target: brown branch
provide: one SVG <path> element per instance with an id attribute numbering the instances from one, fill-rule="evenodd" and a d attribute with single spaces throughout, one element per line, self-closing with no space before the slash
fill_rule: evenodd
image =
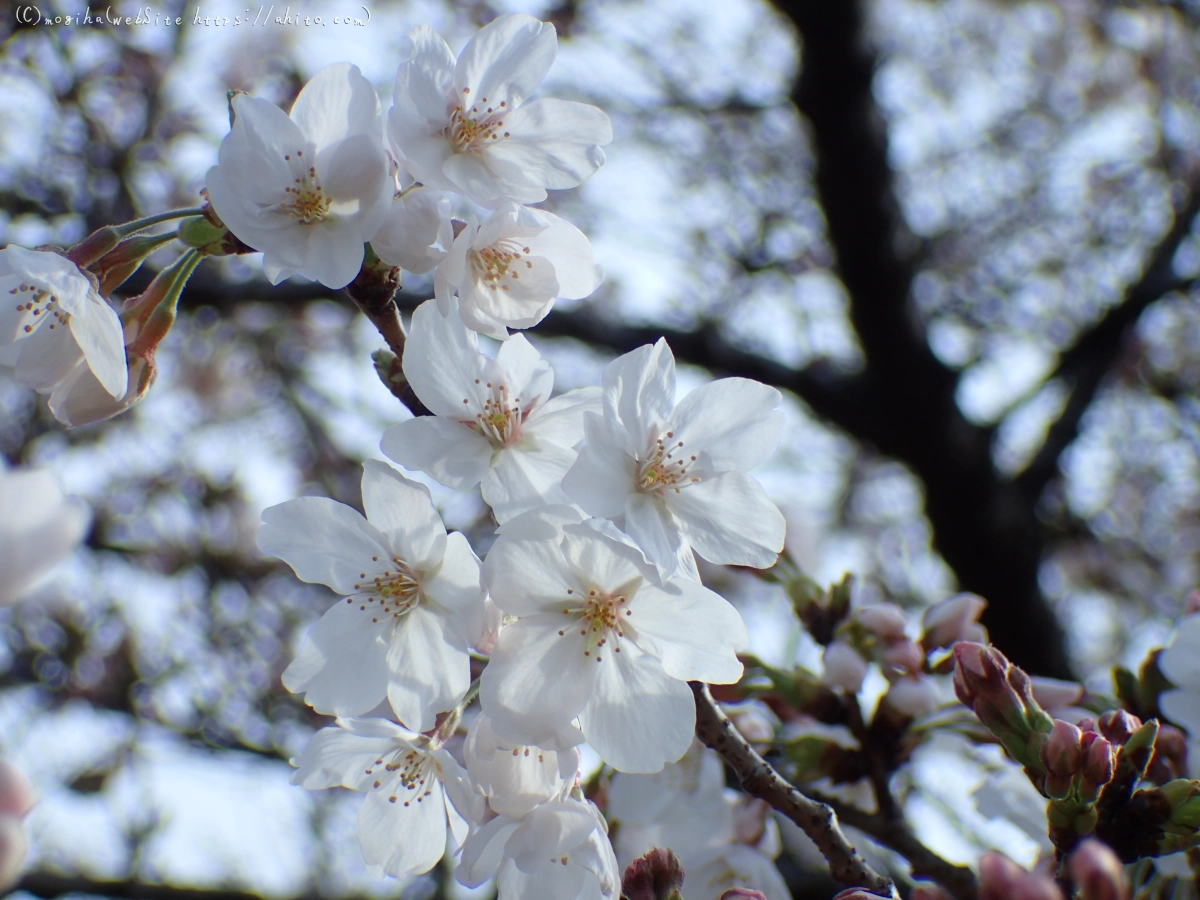
<path id="1" fill-rule="evenodd" d="M 881 896 L 897 896 L 893 881 L 875 872 L 849 842 L 840 827 L 837 816 L 829 806 L 810 799 L 786 781 L 747 743 L 713 699 L 706 684 L 691 681 L 697 710 L 696 735 L 706 745 L 717 752 L 734 771 L 746 792 L 767 802 L 794 822 L 812 839 L 828 863 L 832 877 L 847 887 L 861 887 Z M 972 900 L 964 896 L 958 900 Z"/>
<path id="2" fill-rule="evenodd" d="M 224 889 L 187 888 L 135 880 L 118 881 L 96 880 L 80 875 L 64 875 L 43 871 L 26 873 L 12 890 L 19 892 L 25 892 L 45 900 L 68 895 L 79 895 L 121 898 L 125 900 L 262 900 L 262 896 L 253 892 Z M 291 900 L 319 900 L 315 895 L 301 895 Z"/>
<path id="3" fill-rule="evenodd" d="M 810 791 L 813 797 L 832 808 L 840 820 L 868 835 L 882 845 L 894 851 L 907 860 L 914 876 L 931 880 L 942 886 L 958 900 L 972 900 L 978 895 L 978 885 L 974 874 L 970 868 L 951 863 L 925 847 L 902 820 L 892 820 L 876 814 L 870 814 L 838 799 Z"/>

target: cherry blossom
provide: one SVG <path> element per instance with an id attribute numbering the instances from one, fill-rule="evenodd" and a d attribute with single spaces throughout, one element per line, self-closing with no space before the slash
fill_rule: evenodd
<path id="1" fill-rule="evenodd" d="M 1170 641 L 1159 657 L 1158 664 L 1162 672 L 1177 688 L 1160 693 L 1158 700 L 1162 712 L 1171 720 L 1185 729 L 1193 739 L 1200 738 L 1200 613 L 1194 613 L 1180 620 Z"/>
<path id="2" fill-rule="evenodd" d="M 507 614 L 518 618 L 501 631 L 489 664 L 481 677 L 481 706 L 502 734 L 537 743 L 559 734 L 562 725 L 577 717 L 582 734 L 607 762 L 620 771 L 653 772 L 684 754 L 693 738 L 695 703 L 687 680 L 732 684 L 741 676 L 742 666 L 735 655 L 747 642 L 746 629 L 737 611 L 721 597 L 689 579 L 660 583 L 658 573 L 635 547 L 585 524 L 545 524 L 534 511 L 504 530 L 488 555 L 484 570 L 495 603 Z"/>
<path id="3" fill-rule="evenodd" d="M 347 506 L 326 498 L 302 497 L 265 510 L 258 536 L 258 548 L 287 562 L 301 580 L 325 584 L 344 596 L 312 627 L 298 655 L 283 674 L 284 685 L 293 692 L 306 692 L 306 702 L 320 713 L 361 716 L 387 698 L 400 721 L 418 732 L 434 728 L 437 713 L 454 708 L 470 683 L 468 647 L 480 637 L 484 622 L 484 595 L 478 560 L 462 533 L 447 534 L 425 488 L 378 461 L 365 462 L 361 488 L 366 518 Z"/>
<path id="4" fill-rule="evenodd" d="M 345 287 L 358 273 L 363 260 L 364 244 L 374 236 L 390 209 L 394 186 L 382 140 L 382 117 L 377 93 L 356 66 L 343 63 L 322 68 L 298 94 L 289 116 L 269 102 L 240 93 L 231 100 L 233 124 L 220 149 L 218 165 L 208 171 L 206 185 L 213 208 L 234 235 L 264 255 L 264 270 L 274 285 L 297 273 L 333 288 Z"/>
<path id="5" fill-rule="evenodd" d="M 364 861 L 376 875 L 385 874 L 400 878 L 429 871 L 442 857 L 446 848 L 448 828 L 456 846 L 466 838 L 468 825 L 449 800 L 466 777 L 450 753 L 433 745 L 430 740 L 383 719 L 350 719 L 338 719 L 337 726 L 322 729 L 308 741 L 290 781 L 311 790 L 340 786 L 367 793 L 358 815 L 358 833 Z"/>
<path id="6" fill-rule="evenodd" d="M 394 105 L 388 115 L 388 132 L 395 155 L 416 180 L 429 187 L 460 192 L 484 207 L 493 208 L 506 199 L 533 204 L 547 198 L 546 189 L 573 188 L 592 175 L 605 161 L 601 146 L 613 140 L 609 117 L 594 106 L 552 98 L 525 102 L 542 81 L 558 53 L 555 27 L 527 15 L 501 15 L 474 36 L 456 60 L 447 43 L 426 25 L 411 31 L 412 57 L 398 68 L 394 86 Z"/>
<path id="7" fill-rule="evenodd" d="M 784 425 L 779 391 L 745 378 L 725 378 L 695 389 L 676 406 L 674 359 L 664 339 L 615 359 L 602 373 L 603 413 L 585 415 L 586 441 L 561 487 L 589 515 L 623 521 L 623 527 L 667 577 L 677 570 L 681 550 L 688 546 L 712 563 L 767 567 L 773 564 L 784 543 L 785 520 L 758 482 L 745 474 L 773 453 Z"/>
<path id="8" fill-rule="evenodd" d="M 482 481 L 482 494 L 500 522 L 543 503 L 569 503 L 558 484 L 576 458 L 575 446 L 583 439 L 583 413 L 599 407 L 599 391 L 593 388 L 577 389 L 551 399 L 553 372 L 532 346 L 519 334 L 503 344 L 494 360 L 480 352 L 476 334 L 467 330 L 458 314 L 454 298 L 449 299 L 450 315 L 442 316 L 435 301 L 427 301 L 416 310 L 403 358 L 403 371 L 418 398 L 435 415 L 412 418 L 389 428 L 383 435 L 380 448 L 389 457 L 409 469 L 421 470 L 451 488 L 465 491 Z"/>
<path id="9" fill-rule="evenodd" d="M 450 199 L 444 192 L 420 188 L 409 190 L 393 199 L 383 223 L 370 241 L 372 247 L 381 260 L 390 265 L 399 266 L 415 274 L 424 274 L 442 262 L 453 242 Z"/>
<path id="10" fill-rule="evenodd" d="M 25 470 L 5 471 L 0 461 L 0 605 L 15 602 L 30 590 L 60 561 L 74 550 L 86 533 L 91 520 L 90 510 L 82 500 L 64 497 L 56 478 L 47 470 Z"/>
<path id="11" fill-rule="evenodd" d="M 94 279 L 60 254 L 10 245 L 0 251 L 0 295 L 9 297 L 0 307 L 0 365 L 14 366 L 17 381 L 41 392 L 53 392 L 80 363 L 91 372 L 101 389 L 113 398 L 123 396 L 127 386 L 126 354 L 122 325 L 116 312 L 98 293 Z"/>
<path id="12" fill-rule="evenodd" d="M 463 846 L 462 860 L 456 871 L 457 879 L 468 887 L 477 887 L 495 873 L 500 900 L 606 900 L 620 896 L 620 873 L 603 818 L 593 803 L 574 797 L 539 804 L 521 816 L 499 815 L 471 831 Z"/>
<path id="13" fill-rule="evenodd" d="M 579 751 L 573 748 L 561 750 L 507 740 L 497 733 L 487 715 L 480 712 L 471 723 L 463 748 L 463 758 L 475 791 L 482 802 L 475 804 L 469 817 L 481 822 L 489 818 L 484 802 L 492 813 L 520 819 L 539 804 L 556 799 L 565 799 L 574 785 L 580 762 Z"/>
<path id="14" fill-rule="evenodd" d="M 578 229 L 553 214 L 506 201 L 480 226 L 472 222 L 459 233 L 447 258 L 439 265 L 435 278 L 435 291 L 442 314 L 449 314 L 449 294 L 457 291 L 460 315 L 470 329 L 503 340 L 508 338 L 508 328 L 527 328 L 539 323 L 551 309 L 556 298 L 579 299 L 592 293 L 602 281 L 603 271 L 596 265 L 590 243 Z"/>

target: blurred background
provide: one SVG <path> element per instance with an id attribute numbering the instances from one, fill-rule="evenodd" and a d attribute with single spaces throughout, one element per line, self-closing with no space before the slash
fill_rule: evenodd
<path id="1" fill-rule="evenodd" d="M 226 90 L 244 89 L 286 107 L 320 66 L 348 59 L 378 86 L 386 109 L 410 28 L 429 22 L 457 49 L 500 12 L 529 12 L 557 25 L 561 51 L 541 94 L 595 102 L 612 116 L 616 137 L 597 176 L 545 204 L 587 232 L 608 279 L 591 299 L 561 304 L 529 338 L 552 361 L 559 390 L 596 382 L 607 360 L 665 333 L 680 365 L 683 390 L 725 373 L 759 378 L 784 390 L 790 424 L 776 456 L 756 473 L 788 517 L 791 553 L 822 584 L 854 572 L 858 602 L 892 601 L 916 610 L 963 588 L 986 596 L 991 637 L 1018 665 L 1111 692 L 1107 669 L 1161 644 L 1200 578 L 1200 142 L 1200 2 L 1193 0 L 570 0 L 291 2 L 286 15 L 323 17 L 317 24 L 219 24 L 260 12 L 232 0 L 136 5 L 101 0 L 111 15 L 143 15 L 145 24 L 21 24 L 15 4 L 0 4 L 0 243 L 68 245 L 98 226 L 194 204 L 228 126 Z M 64 432 L 34 393 L 0 375 L 0 451 L 9 464 L 48 467 L 96 513 L 86 546 L 33 601 L 0 612 L 0 752 L 27 770 L 43 798 L 27 822 L 35 844 L 22 896 L 99 895 L 157 900 L 458 896 L 438 872 L 404 885 L 365 873 L 354 836 L 357 796 L 289 787 L 287 762 L 323 722 L 281 689 L 280 674 L 332 595 L 256 552 L 253 537 L 262 508 L 307 493 L 359 506 L 360 461 L 377 456 L 381 430 L 409 415 L 375 376 L 369 355 L 383 341 L 339 293 L 297 279 L 272 289 L 251 257 L 206 261 L 183 297 L 181 320 L 159 351 L 160 379 L 143 405 L 104 425 Z M 819 666 L 819 649 L 802 630 L 781 590 L 739 572 L 706 570 L 706 576 L 742 609 L 763 660 Z M 942 852 L 959 861 L 1012 837 L 940 805 Z M 479 497 L 433 488 L 447 522 L 485 551 L 493 528 Z M 797 897 L 825 886 L 786 856 L 783 864 Z M 410 277 L 400 300 L 407 311 L 431 294 L 430 283 Z M 40 0 L 40 16 L 79 16 L 84 6 Z"/>

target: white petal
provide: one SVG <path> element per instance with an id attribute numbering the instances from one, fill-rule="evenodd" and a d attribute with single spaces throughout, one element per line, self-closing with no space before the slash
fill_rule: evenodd
<path id="1" fill-rule="evenodd" d="M 333 289 L 343 288 L 359 274 L 364 256 L 365 239 L 356 223 L 346 220 L 332 219 L 307 226 L 296 225 L 307 230 L 297 237 L 304 239 L 306 250 L 303 263 L 295 272 Z M 282 274 L 291 265 L 286 256 L 280 258 L 274 248 L 265 246 L 264 266 L 273 283 L 280 283 Z M 271 274 L 272 266 L 279 266 L 278 270 Z"/>
<path id="2" fill-rule="evenodd" d="M 517 515 L 545 504 L 569 504 L 569 499 L 560 487 L 563 477 L 574 462 L 577 454 L 574 450 L 529 438 L 520 445 L 507 447 L 499 452 L 493 465 L 489 468 L 482 481 L 482 496 L 492 509 L 498 522 L 502 524 Z"/>
<path id="3" fill-rule="evenodd" d="M 385 697 L 388 683 L 387 660 L 387 632 L 392 626 L 390 617 L 376 623 L 378 609 L 360 596 L 338 602 L 313 625 L 296 657 L 283 673 L 282 680 L 285 687 L 293 693 L 305 693 L 305 702 L 320 713 L 344 716 L 362 715 L 374 709 Z"/>
<path id="4" fill-rule="evenodd" d="M 604 591 L 613 592 L 620 590 L 635 591 L 638 584 L 657 578 L 654 569 L 648 565 L 641 551 L 629 541 L 613 538 L 585 522 L 578 525 L 563 525 L 564 537 L 562 548 L 574 572 L 584 573 L 589 582 Z"/>
<path id="5" fill-rule="evenodd" d="M 373 557 L 385 559 L 390 556 L 384 537 L 360 515 L 350 507 L 327 498 L 300 497 L 264 510 L 256 544 L 263 553 L 280 558 L 290 566 L 303 581 L 325 584 L 345 596 L 354 593 Z"/>
<path id="6" fill-rule="evenodd" d="M 340 727 L 328 727 L 320 730 L 310 738 L 296 764 L 298 769 L 291 774 L 291 783 L 313 790 L 339 786 L 360 790 L 366 790 L 377 776 L 365 772 L 381 754 L 393 752 L 397 746 L 394 736 L 368 738 L 356 735 Z"/>
<path id="7" fill-rule="evenodd" d="M 598 826 L 597 817 L 588 804 L 570 800 L 549 802 L 538 807 L 526 816 L 507 842 L 506 853 L 521 870 L 530 873 L 539 871 L 549 863 L 579 846 Z"/>
<path id="8" fill-rule="evenodd" d="M 686 452 L 700 456 L 698 465 L 717 470 L 749 471 L 771 455 L 779 441 L 785 422 L 780 406 L 783 397 L 778 390 L 745 378 L 724 378 L 692 390 L 678 406 L 670 418 L 676 439 L 683 442 Z"/>
<path id="9" fill-rule="evenodd" d="M 519 824 L 508 817 L 498 816 L 472 832 L 464 844 L 460 863 L 455 872 L 456 877 L 461 883 L 469 888 L 476 888 L 493 875 L 503 859 L 506 843 Z"/>
<path id="10" fill-rule="evenodd" d="M 1164 691 L 1158 696 L 1158 704 L 1163 714 L 1172 721 L 1185 729 L 1192 738 L 1200 736 L 1200 694 L 1194 690 L 1184 690 L 1180 689 Z"/>
<path id="11" fill-rule="evenodd" d="M 85 313 L 71 318 L 70 329 L 90 368 L 106 391 L 115 398 L 123 397 L 128 387 L 128 374 L 123 329 L 117 313 L 100 296 L 94 296 L 89 302 Z"/>
<path id="12" fill-rule="evenodd" d="M 399 878 L 430 871 L 442 857 L 445 851 L 447 822 L 444 794 L 440 781 L 426 786 L 432 794 L 418 798 L 419 791 L 405 791 L 396 784 L 392 787 L 397 793 L 387 794 L 388 785 L 369 791 L 358 816 L 358 832 L 363 858 L 368 866 L 378 867 L 386 874 Z"/>
<path id="13" fill-rule="evenodd" d="M 465 643 L 456 629 L 447 629 L 443 617 L 419 604 L 401 618 L 392 634 L 387 653 L 388 679 L 387 695 L 393 709 L 401 723 L 415 731 L 429 731 L 435 726 L 437 713 L 453 709 L 465 693 L 470 683 L 470 662 Z"/>
<path id="14" fill-rule="evenodd" d="M 363 503 L 368 522 L 386 538 L 393 553 L 413 568 L 424 569 L 441 563 L 441 553 L 444 549 L 445 527 L 432 502 L 428 488 L 420 483 L 407 479 L 390 466 L 377 460 L 364 461 L 361 486 Z"/>
<path id="15" fill-rule="evenodd" d="M 688 486 L 677 493 L 669 492 L 666 498 L 668 508 L 678 521 L 686 539 L 701 556 L 713 563 L 765 568 L 772 565 L 783 548 L 786 525 L 783 515 L 767 496 L 761 485 L 751 477 L 738 472 L 727 472 Z"/>
<path id="16" fill-rule="evenodd" d="M 628 623 L 636 632 L 636 640 L 641 647 L 659 658 L 665 671 L 674 678 L 720 684 L 734 684 L 742 675 L 743 667 L 735 654 L 748 646 L 748 635 L 740 615 L 727 600 L 701 585 L 682 581 L 672 583 L 666 591 L 648 583 L 639 590 L 633 602 Z"/>
<path id="17" fill-rule="evenodd" d="M 462 95 L 465 111 L 474 118 L 486 117 L 488 107 L 497 111 L 516 108 L 536 90 L 553 63 L 557 52 L 556 32 L 554 26 L 527 15 L 501 15 L 475 34 L 458 58 L 454 82 L 457 95 Z"/>
<path id="18" fill-rule="evenodd" d="M 674 407 L 675 387 L 675 366 L 673 356 L 665 340 L 661 339 L 656 344 L 643 346 L 614 360 L 606 366 L 602 376 L 603 399 L 606 417 L 614 434 L 627 433 L 632 443 L 629 449 L 636 454 L 645 453 L 657 435 L 656 427 L 665 423 Z"/>
<path id="19" fill-rule="evenodd" d="M 56 480 L 50 472 L 42 470 L 20 470 L 12 472 L 0 472 L 0 605 L 12 603 L 33 586 L 61 560 L 71 553 L 86 533 L 91 520 L 90 510 L 83 501 L 73 498 L 64 498 Z"/>
<path id="20" fill-rule="evenodd" d="M 639 493 L 627 494 L 625 510 L 625 530 L 642 549 L 646 556 L 659 570 L 664 578 L 670 578 L 678 568 L 680 555 L 685 545 L 680 527 L 661 499 Z"/>
<path id="21" fill-rule="evenodd" d="M 564 601 L 570 599 L 569 591 L 578 591 L 580 586 L 559 545 L 561 533 L 558 540 L 540 536 L 540 530 L 525 535 L 504 533 L 495 543 L 484 561 L 484 573 L 493 601 L 506 613 L 521 616 L 560 610 Z M 539 521 L 531 511 L 529 525 L 552 525 Z"/>
<path id="22" fill-rule="evenodd" d="M 84 359 L 83 352 L 74 338 L 70 329 L 58 328 L 52 330 L 47 326 L 43 326 L 19 342 L 20 352 L 15 369 L 17 380 L 24 385 L 39 391 L 51 390 L 68 376 L 80 361 Z"/>
<path id="23" fill-rule="evenodd" d="M 442 315 L 435 301 L 425 301 L 413 314 L 410 338 L 406 343 L 403 358 L 403 371 L 417 395 L 429 410 L 439 416 L 472 420 L 491 393 L 484 386 L 489 379 L 489 369 L 496 364 L 479 353 L 477 337 L 464 326 L 452 303 L 452 314 Z"/>
<path id="24" fill-rule="evenodd" d="M 427 602 L 446 618 L 447 626 L 456 629 L 464 644 L 471 645 L 478 640 L 484 629 L 486 589 L 482 578 L 482 565 L 464 534 L 456 532 L 447 536 L 444 555 L 439 567 L 423 576 L 422 591 Z"/>
<path id="25" fill-rule="evenodd" d="M 378 140 L 382 132 L 379 100 L 374 88 L 354 64 L 338 63 L 321 68 L 302 89 L 293 104 L 290 117 L 307 139 L 320 148 L 328 147 L 353 135 L 366 135 Z"/>
<path id="26" fill-rule="evenodd" d="M 606 518 L 624 515 L 627 498 L 632 494 L 636 474 L 636 461 L 624 448 L 611 439 L 609 431 L 601 417 L 593 412 L 585 411 L 584 420 L 586 442 L 579 452 L 578 458 L 564 477 L 562 485 L 564 492 L 588 514 Z"/>
<path id="27" fill-rule="evenodd" d="M 408 35 L 414 49 L 411 58 L 400 65 L 394 84 L 394 103 L 401 114 L 434 125 L 448 123 L 448 103 L 453 94 L 453 84 L 455 57 L 443 38 L 426 25 L 412 30 Z"/>
<path id="28" fill-rule="evenodd" d="M 523 335 L 517 335 L 502 345 L 497 353 L 496 362 L 512 395 L 520 398 L 522 408 L 527 409 L 549 396 L 553 388 L 553 373 L 548 363 L 528 341 Z"/>
<path id="29" fill-rule="evenodd" d="M 584 642 L 578 631 L 564 628 L 566 617 L 560 614 L 529 615 L 504 628 L 501 632 L 491 659 L 482 676 L 480 696 L 483 709 L 500 735 L 528 743 L 542 743 L 556 735 L 562 726 L 575 717 L 591 695 L 596 674 L 591 658 L 583 656 Z"/>
<path id="30" fill-rule="evenodd" d="M 144 359 L 134 358 L 129 369 L 129 386 L 123 397 L 115 398 L 105 389 L 85 362 L 80 360 L 71 371 L 54 389 L 48 401 L 48 408 L 57 419 L 69 428 L 77 427 L 109 419 L 132 407 L 143 397 L 155 380 L 157 370 L 148 367 Z"/>
<path id="31" fill-rule="evenodd" d="M 609 653 L 595 667 L 598 671 L 594 691 L 579 716 L 581 728 L 588 742 L 608 764 L 622 772 L 649 773 L 658 771 L 667 763 L 681 758 L 694 738 L 695 718 L 695 700 L 687 684 L 667 675 L 657 660 L 640 652 L 632 642 L 621 641 L 621 653 Z"/>
<path id="32" fill-rule="evenodd" d="M 468 490 L 480 482 L 487 470 L 492 456 L 492 447 L 485 437 L 463 424 L 441 416 L 420 416 L 399 423 L 385 430 L 380 446 L 383 453 L 407 469 L 425 472 L 442 484 L 457 490 Z"/>
<path id="33" fill-rule="evenodd" d="M 1193 614 L 1180 620 L 1169 644 L 1159 657 L 1158 664 L 1163 673 L 1176 685 L 1182 687 L 1200 688 L 1200 614 Z"/>
<path id="34" fill-rule="evenodd" d="M 527 104 L 505 117 L 505 129 L 511 135 L 488 146 L 486 154 L 490 165 L 497 168 L 502 163 L 522 173 L 521 181 L 551 189 L 565 189 L 578 186 L 598 170 L 605 158 L 600 146 L 612 141 L 612 131 L 609 117 L 595 106 L 576 102 L 554 99 L 542 99 Z"/>
<path id="35" fill-rule="evenodd" d="M 398 265 L 415 274 L 423 274 L 442 263 L 452 242 L 449 198 L 443 193 L 426 189 L 418 189 L 403 197 L 393 200 L 383 223 L 370 242 L 379 258 L 390 265 Z"/>
<path id="36" fill-rule="evenodd" d="M 510 328 L 519 329 L 531 327 L 541 321 L 549 312 L 560 290 L 554 266 L 546 259 L 539 257 L 528 257 L 510 263 L 507 272 L 494 283 L 473 276 L 470 284 L 459 291 L 463 316 L 472 313 L 486 322 L 497 323 Z"/>
<path id="37" fill-rule="evenodd" d="M 575 448 L 584 438 L 584 414 L 588 412 L 599 414 L 601 409 L 601 393 L 598 387 L 585 387 L 572 390 L 553 398 L 538 406 L 530 415 L 525 427 L 526 433 L 534 434 L 539 442 L 548 442 L 569 448 Z"/>
<path id="38" fill-rule="evenodd" d="M 586 236 L 575 226 L 551 213 L 538 210 L 547 225 L 544 231 L 535 236 L 525 239 L 533 257 L 544 257 L 553 265 L 558 283 L 557 296 L 568 299 L 580 299 L 593 293 L 603 280 L 603 271 L 595 264 L 594 252 Z"/>

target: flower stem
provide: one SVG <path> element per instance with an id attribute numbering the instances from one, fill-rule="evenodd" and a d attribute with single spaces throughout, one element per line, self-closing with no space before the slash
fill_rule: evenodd
<path id="1" fill-rule="evenodd" d="M 131 299 L 122 311 L 122 319 L 132 317 L 144 323 L 128 349 L 132 353 L 142 355 L 154 349 L 170 329 L 175 321 L 178 300 L 191 275 L 204 257 L 199 251 L 193 249 L 186 252 L 173 263 L 158 273 L 148 289 L 139 297 Z"/>
<path id="2" fill-rule="evenodd" d="M 173 210 L 133 221 L 116 227 L 116 231 L 123 238 L 163 222 L 190 217 L 203 214 L 203 208 L 196 207 Z"/>

